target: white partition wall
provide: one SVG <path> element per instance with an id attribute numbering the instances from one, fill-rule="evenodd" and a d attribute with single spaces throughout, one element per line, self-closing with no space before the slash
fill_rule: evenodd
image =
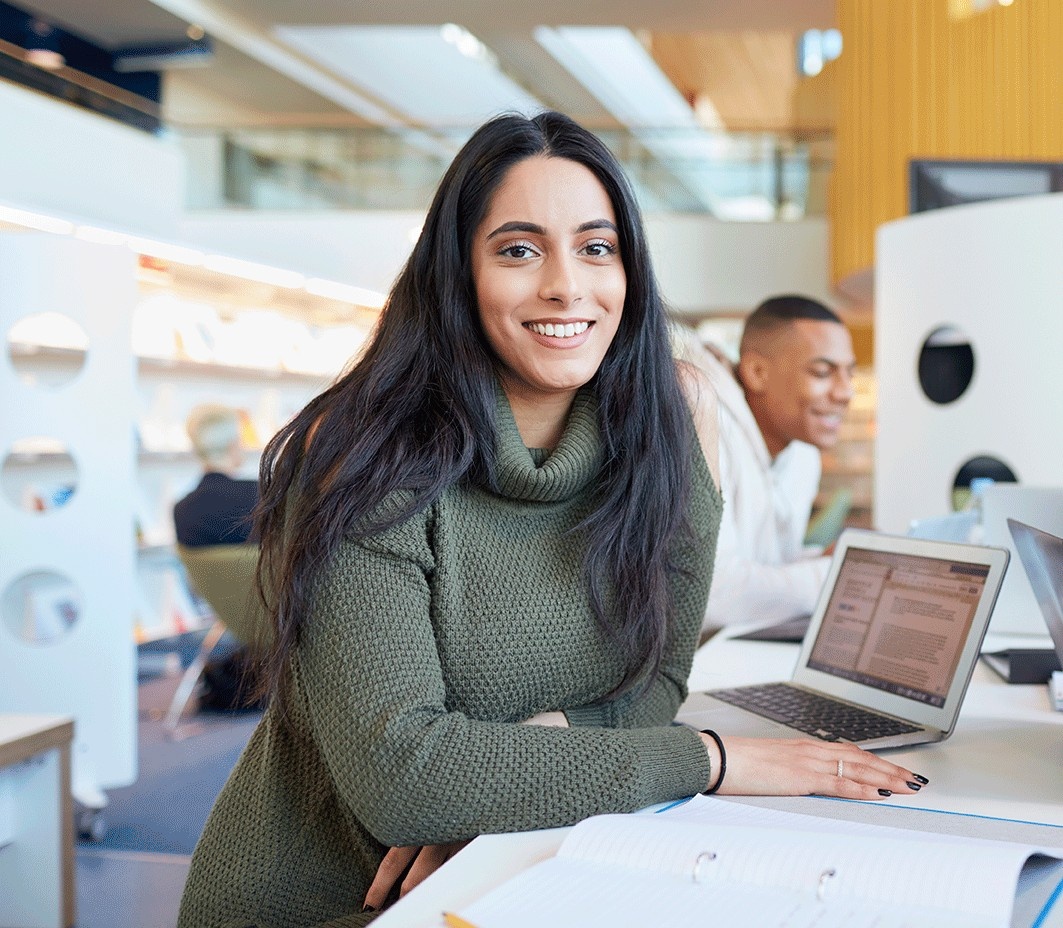
<path id="1" fill-rule="evenodd" d="M 912 519 L 947 513 L 956 472 L 970 459 L 988 455 L 1008 465 L 1020 483 L 1038 486 L 1063 486 L 1063 194 L 989 202 L 928 212 L 889 223 L 879 230 L 876 247 L 875 294 L 875 364 L 878 382 L 878 430 L 875 455 L 874 516 L 876 526 L 887 531 L 904 531 Z M 944 342 L 963 335 L 973 351 L 973 376 L 966 390 L 950 403 L 933 402 L 923 390 L 918 372 L 921 349 L 932 332 L 948 329 Z"/>
<path id="2" fill-rule="evenodd" d="M 91 802 L 100 789 L 132 783 L 136 773 L 135 654 L 132 636 L 134 553 L 132 506 L 135 458 L 133 427 L 134 375 L 130 330 L 135 294 L 135 257 L 128 249 L 42 234 L 4 233 L 0 235 L 0 454 L 3 465 L 0 505 L 0 712 L 65 714 L 75 718 L 74 794 Z M 87 341 L 87 352 L 62 344 L 66 329 L 80 327 Z M 67 322 L 49 317 L 29 331 L 21 321 L 43 313 L 60 314 Z"/>

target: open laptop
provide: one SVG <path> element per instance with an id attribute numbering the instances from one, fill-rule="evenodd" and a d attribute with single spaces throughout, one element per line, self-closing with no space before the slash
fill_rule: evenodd
<path id="1" fill-rule="evenodd" d="M 816 737 L 832 741 L 851 741 L 875 749 L 943 740 L 953 731 L 1009 559 L 1004 549 L 919 539 L 848 529 L 839 538 L 824 587 L 805 638 L 791 681 L 691 694 L 676 719 L 696 727 L 745 736 L 782 737 Z"/>
<path id="2" fill-rule="evenodd" d="M 1041 615 L 1051 638 L 1054 649 L 1015 649 L 983 655 L 983 659 L 1006 679 L 1016 682 L 1038 683 L 1048 681 L 1052 684 L 1051 690 L 1056 708 L 1063 709 L 1063 674 L 1059 671 L 1063 663 L 1063 538 L 1008 517 L 1007 525 Z M 1026 669 L 1025 673 L 1016 675 L 1014 665 L 1017 662 Z"/>

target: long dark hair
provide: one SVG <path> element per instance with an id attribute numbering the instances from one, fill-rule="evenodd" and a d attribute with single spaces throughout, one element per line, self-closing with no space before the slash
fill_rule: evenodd
<path id="1" fill-rule="evenodd" d="M 512 165 L 535 155 L 568 159 L 587 167 L 603 185 L 614 207 L 627 283 L 626 298 L 618 332 L 595 377 L 603 451 L 595 508 L 578 529 L 587 540 L 584 569 L 594 613 L 627 658 L 627 672 L 614 693 L 656 676 L 668 634 L 671 606 L 668 580 L 672 542 L 686 524 L 692 430 L 670 351 L 665 319 L 635 198 L 617 160 L 595 136 L 560 113 L 546 112 L 531 118 L 511 114 L 492 119 L 475 132 L 450 165 L 435 195 L 419 238 L 392 290 L 367 350 L 346 374 L 299 413 L 266 446 L 260 468 L 261 500 L 256 521 L 262 548 L 258 577 L 259 590 L 273 621 L 275 639 L 262 687 L 284 697 L 288 660 L 308 611 L 312 579 L 345 537 L 363 537 L 396 524 L 435 502 L 446 488 L 461 481 L 495 487 L 495 358 L 480 324 L 471 270 L 472 240 L 500 183 Z M 475 333 L 476 337 L 454 338 L 454 332 Z"/>

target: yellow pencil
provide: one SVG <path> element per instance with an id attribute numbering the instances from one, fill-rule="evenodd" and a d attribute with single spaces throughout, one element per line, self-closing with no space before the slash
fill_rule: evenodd
<path id="1" fill-rule="evenodd" d="M 442 917 L 447 928 L 477 928 L 472 923 L 453 913 L 444 912 Z"/>

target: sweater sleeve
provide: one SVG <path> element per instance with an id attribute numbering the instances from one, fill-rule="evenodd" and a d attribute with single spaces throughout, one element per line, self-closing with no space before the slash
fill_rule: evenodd
<path id="1" fill-rule="evenodd" d="M 306 704 L 314 739 L 340 797 L 376 839 L 388 846 L 450 842 L 483 833 L 525 830 L 567 825 L 593 814 L 629 811 L 703 790 L 710 777 L 707 754 L 695 731 L 666 724 L 667 708 L 649 713 L 663 719 L 656 727 L 616 730 L 594 727 L 556 728 L 477 720 L 448 709 L 445 682 L 430 619 L 431 553 L 427 538 L 427 517 L 422 515 L 367 542 L 344 544 L 321 576 L 293 665 L 296 688 Z M 673 681 L 662 688 L 661 705 L 674 702 L 680 689 Z"/>
<path id="2" fill-rule="evenodd" d="M 612 701 L 566 710 L 565 715 L 572 726 L 598 726 L 616 728 L 637 728 L 670 724 L 688 693 L 687 684 L 700 627 L 701 609 L 685 609 L 685 615 L 680 615 L 663 657 L 659 674 L 645 690 L 637 685 Z"/>

